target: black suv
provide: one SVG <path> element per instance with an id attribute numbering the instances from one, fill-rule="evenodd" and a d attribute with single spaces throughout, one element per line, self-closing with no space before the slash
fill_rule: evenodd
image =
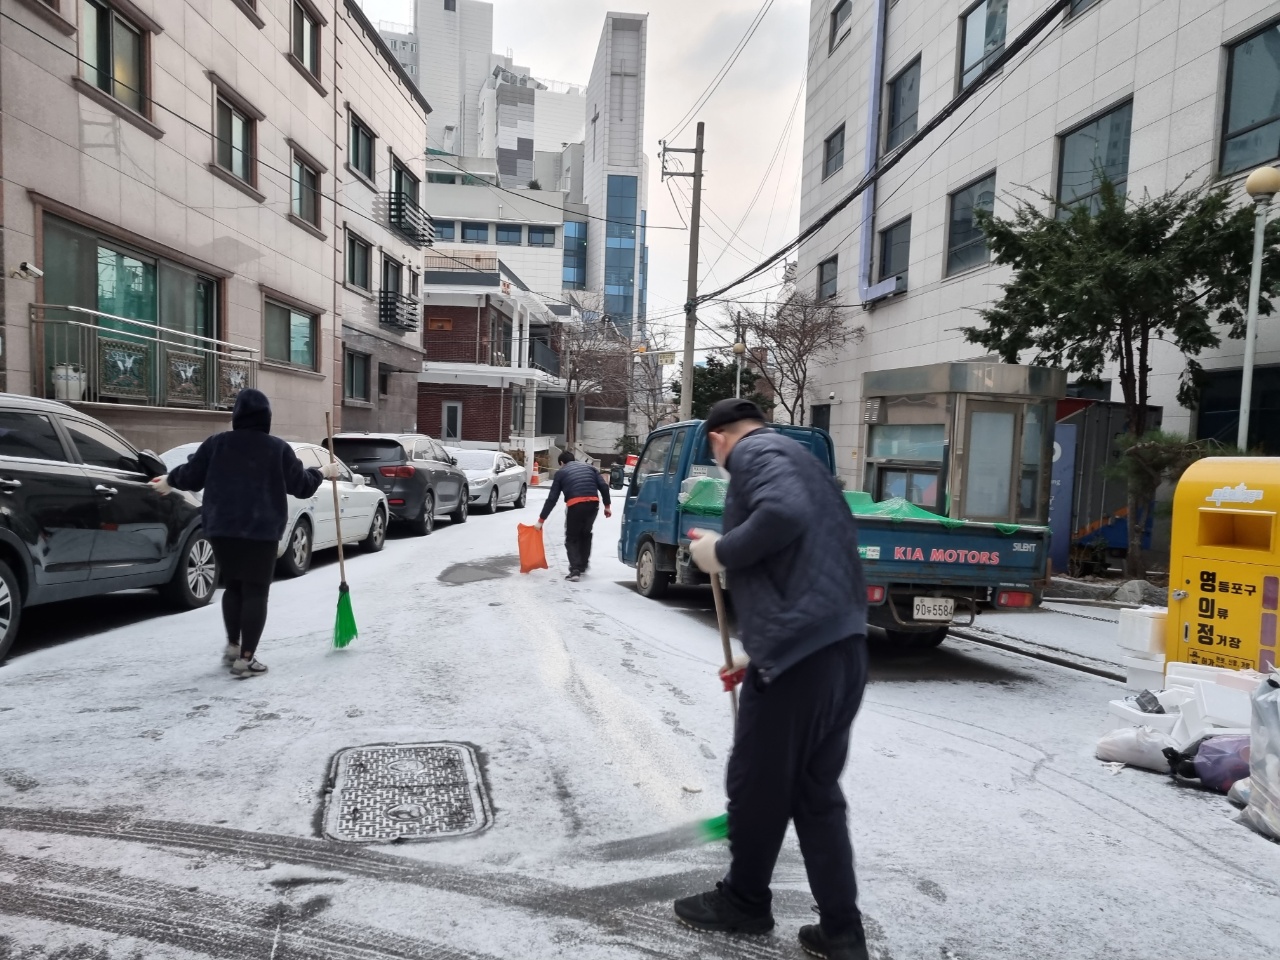
<path id="1" fill-rule="evenodd" d="M 335 455 L 355 472 L 366 477 L 370 485 L 384 492 L 393 519 L 407 523 L 413 533 L 423 535 L 431 533 L 437 516 L 446 515 L 455 523 L 465 522 L 468 516 L 469 492 L 467 476 L 438 441 L 420 434 L 343 433 L 334 438 Z"/>
<path id="2" fill-rule="evenodd" d="M 29 606 L 135 588 L 157 587 L 181 609 L 207 605 L 216 590 L 218 571 L 209 540 L 202 534 L 199 505 L 184 493 L 159 494 L 149 481 L 168 472 L 154 453 L 138 451 L 102 423 L 64 404 L 0 393 L 0 661 L 7 654 L 17 633 L 22 610 Z"/>

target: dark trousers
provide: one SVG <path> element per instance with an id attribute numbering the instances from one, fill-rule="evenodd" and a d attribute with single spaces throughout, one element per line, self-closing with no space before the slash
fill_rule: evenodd
<path id="1" fill-rule="evenodd" d="M 593 526 L 599 512 L 599 501 L 591 501 L 566 507 L 566 548 L 571 573 L 582 573 L 588 569 L 591 554 Z"/>
<path id="2" fill-rule="evenodd" d="M 771 902 L 770 882 L 789 819 L 794 822 L 812 893 L 818 905 L 823 929 L 829 934 L 862 933 L 846 804 L 838 779 L 846 762 L 851 726 L 862 700 L 867 672 L 866 637 L 854 637 L 819 650 L 765 685 L 752 664 L 743 683 L 734 745 L 727 772 L 728 813 L 731 866 L 724 883 L 748 908 L 767 909 Z"/>
<path id="3" fill-rule="evenodd" d="M 222 598 L 222 612 L 229 645 L 239 644 L 243 659 L 252 659 L 255 653 L 266 624 L 270 584 L 228 579 Z"/>

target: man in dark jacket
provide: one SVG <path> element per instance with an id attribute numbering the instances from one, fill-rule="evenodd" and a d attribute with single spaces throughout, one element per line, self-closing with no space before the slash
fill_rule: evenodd
<path id="1" fill-rule="evenodd" d="M 266 622 L 268 597 L 280 541 L 289 518 L 288 495 L 307 500 L 315 494 L 323 480 L 339 476 L 338 465 L 329 462 L 321 469 L 305 468 L 287 441 L 270 435 L 271 409 L 267 396 L 254 388 L 239 392 L 232 414 L 232 430 L 209 437 L 186 462 L 154 482 L 163 493 L 171 489 L 203 491 L 202 512 L 204 527 L 224 576 L 225 586 L 222 607 L 228 642 L 223 658 L 236 676 L 248 677 L 266 673 L 267 667 L 254 656 Z"/>
<path id="2" fill-rule="evenodd" d="M 563 451 L 559 458 L 560 468 L 554 476 L 549 496 L 541 512 L 537 525 L 540 530 L 554 509 L 562 492 L 566 503 L 566 548 L 570 569 L 567 580 L 577 582 L 589 566 L 592 543 L 592 532 L 602 497 L 606 518 L 611 516 L 610 490 L 601 473 L 589 464 L 576 460 L 571 452 Z"/>
<path id="3" fill-rule="evenodd" d="M 840 778 L 846 760 L 851 726 L 860 705 L 866 678 L 866 590 L 858 553 L 855 522 L 837 483 L 825 465 L 799 444 L 767 428 L 760 410 L 748 400 L 725 400 L 713 405 L 705 425 L 716 461 L 730 474 L 721 535 L 697 530 L 691 549 L 695 564 L 713 576 L 728 571 L 744 648 L 750 658 L 743 683 L 735 740 L 726 775 L 731 869 L 715 890 L 676 901 L 675 912 L 686 925 L 705 931 L 764 933 L 772 928 L 770 880 L 789 820 L 793 820 L 821 922 L 799 930 L 801 945 L 809 954 L 834 960 L 865 960 L 867 955 Z"/>

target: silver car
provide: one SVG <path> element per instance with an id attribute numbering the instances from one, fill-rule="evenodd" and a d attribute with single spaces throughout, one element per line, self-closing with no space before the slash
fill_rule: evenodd
<path id="1" fill-rule="evenodd" d="M 486 508 L 489 513 L 494 513 L 500 505 L 509 505 L 523 509 L 527 498 L 527 482 L 525 470 L 508 455 L 497 451 L 459 449 L 452 452 L 457 461 L 457 466 L 466 472 L 470 494 L 470 501 L 473 506 Z"/>

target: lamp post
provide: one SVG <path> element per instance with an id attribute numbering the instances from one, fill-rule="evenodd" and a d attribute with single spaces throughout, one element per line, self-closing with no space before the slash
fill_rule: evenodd
<path id="1" fill-rule="evenodd" d="M 744 356 L 746 352 L 746 344 L 740 341 L 733 344 L 732 351 L 736 357 L 737 370 L 736 375 L 735 399 L 740 398 L 741 394 L 741 382 Z"/>
<path id="2" fill-rule="evenodd" d="M 1252 172 L 1246 181 L 1245 188 L 1255 204 L 1255 235 L 1247 312 L 1245 350 L 1242 374 L 1242 388 L 1240 404 L 1237 446 L 1242 451 L 1247 449 L 1249 429 L 1257 320 L 1261 283 L 1261 276 L 1268 208 L 1274 196 L 1280 192 L 1280 171 L 1273 167 L 1261 167 Z"/>

